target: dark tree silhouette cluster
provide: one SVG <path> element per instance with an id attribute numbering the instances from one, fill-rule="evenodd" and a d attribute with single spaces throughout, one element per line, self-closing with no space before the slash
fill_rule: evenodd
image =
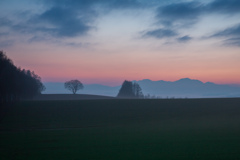
<path id="1" fill-rule="evenodd" d="M 69 90 L 74 94 L 76 94 L 77 91 L 84 88 L 83 84 L 78 80 L 72 80 L 65 82 L 64 87 L 65 85 L 65 88 Z"/>
<path id="2" fill-rule="evenodd" d="M 142 90 L 139 84 L 138 83 L 125 80 L 122 85 L 117 96 L 117 97 L 122 98 L 143 98 L 144 96 L 142 92 Z"/>
<path id="3" fill-rule="evenodd" d="M 21 99 L 27 98 L 31 98 L 36 95 L 41 93 L 45 88 L 41 81 L 41 78 L 36 74 L 32 71 L 23 69 L 17 67 L 13 64 L 12 60 L 9 59 L 3 51 L 0 51 L 0 103 L 6 103 L 15 101 Z"/>

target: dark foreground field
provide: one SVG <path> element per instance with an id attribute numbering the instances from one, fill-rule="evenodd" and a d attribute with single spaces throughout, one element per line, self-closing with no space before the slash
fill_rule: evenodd
<path id="1" fill-rule="evenodd" d="M 45 160 L 49 159 L 53 160 L 68 159 L 66 160 L 79 159 L 87 160 L 90 159 L 115 160 L 139 159 L 174 160 L 240 160 L 240 99 L 189 99 L 135 100 L 121 100 L 117 99 L 99 100 L 61 101 L 30 101 L 22 102 L 12 107 L 0 123 L 0 160 L 10 159 L 15 160 L 21 159 L 24 160 Z"/>
<path id="2" fill-rule="evenodd" d="M 37 96 L 32 99 L 36 101 L 40 101 L 57 100 L 90 100 L 95 99 L 93 100 L 100 99 L 114 99 L 114 97 L 106 96 L 96 95 L 80 94 L 41 94 Z"/>

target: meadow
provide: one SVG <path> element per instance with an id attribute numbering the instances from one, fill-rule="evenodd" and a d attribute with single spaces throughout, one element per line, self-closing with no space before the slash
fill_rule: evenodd
<path id="1" fill-rule="evenodd" d="M 197 160 L 236 160 L 240 159 L 240 98 L 220 98 L 218 99 L 129 99 L 113 99 L 57 101 L 26 101 L 18 103 L 11 107 L 0 123 L 0 160 L 11 160 L 9 159 L 18 160 L 22 159 L 27 160 L 44 160 L 49 159 L 54 160 L 67 159 L 71 160 L 86 159 L 102 160 L 143 159 L 156 159 L 173 160 L 178 159 L 188 160 L 192 159 Z"/>

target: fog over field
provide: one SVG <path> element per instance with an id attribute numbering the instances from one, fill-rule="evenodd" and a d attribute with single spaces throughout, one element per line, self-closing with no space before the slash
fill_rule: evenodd
<path id="1" fill-rule="evenodd" d="M 147 79 L 136 81 L 141 87 L 143 91 L 144 95 L 155 96 L 159 98 L 194 98 L 227 97 L 240 97 L 240 86 L 222 85 L 216 84 L 209 82 L 204 83 L 198 80 L 188 79 L 190 78 L 185 78 L 174 82 L 159 80 L 161 81 L 154 81 Z M 113 87 L 104 85 L 96 84 L 85 84 L 83 90 L 79 90 L 77 94 L 90 94 L 97 95 L 116 96 L 121 86 L 117 86 Z M 64 83 L 60 82 L 45 82 L 46 90 L 42 94 L 72 94 L 64 88 Z"/>

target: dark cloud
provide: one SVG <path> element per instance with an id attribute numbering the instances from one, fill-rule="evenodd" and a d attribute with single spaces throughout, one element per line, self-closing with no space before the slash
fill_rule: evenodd
<path id="1" fill-rule="evenodd" d="M 12 25 L 12 22 L 8 19 L 4 17 L 1 17 L 0 20 L 0 28 L 3 27 L 7 26 Z"/>
<path id="2" fill-rule="evenodd" d="M 7 26 L 11 32 L 19 32 L 24 34 L 28 34 L 36 36 L 35 39 L 31 39 L 28 41 L 40 41 L 41 39 L 39 35 L 43 35 L 50 38 L 52 37 L 56 38 L 73 37 L 87 35 L 94 27 L 97 18 L 101 14 L 112 13 L 108 11 L 118 9 L 139 9 L 142 7 L 149 7 L 148 9 L 154 5 L 156 8 L 156 19 L 157 23 L 155 23 L 157 29 L 143 32 L 143 37 L 154 37 L 159 39 L 177 36 L 180 29 L 191 26 L 198 22 L 201 16 L 213 13 L 222 14 L 238 14 L 240 9 L 240 0 L 214 0 L 210 3 L 182 1 L 173 0 L 165 1 L 159 1 L 153 0 L 149 1 L 143 0 L 50 0 L 41 0 L 37 2 L 43 3 L 46 10 L 45 10 L 38 14 L 34 14 L 27 11 L 23 12 L 20 16 L 22 21 L 11 21 L 6 18 L 0 18 L 0 29 Z M 225 36 L 230 34 L 234 28 L 231 28 L 214 34 L 213 37 L 227 37 L 228 39 L 235 38 L 234 36 Z M 185 42 L 191 40 L 190 36 L 178 37 L 176 41 Z M 153 4 L 148 6 L 147 3 Z"/>
<path id="3" fill-rule="evenodd" d="M 12 39 L 10 38 L 9 37 L 10 34 L 8 30 L 5 29 L 12 25 L 12 23 L 9 19 L 4 17 L 0 17 L 0 47 L 3 48 L 12 46 L 14 44 L 14 40 L 10 40 Z"/>
<path id="4" fill-rule="evenodd" d="M 35 39 L 29 39 L 29 42 L 38 40 L 37 41 L 41 40 L 41 38 L 36 39 L 39 34 L 43 34 L 47 36 L 51 36 L 56 38 L 63 37 L 71 37 L 82 36 L 88 34 L 91 29 L 95 28 L 94 25 L 95 21 L 101 13 L 101 11 L 107 12 L 115 9 L 119 9 L 138 8 L 141 4 L 136 0 L 82 0 L 41 0 L 46 10 L 38 14 L 34 14 L 31 12 L 26 11 L 21 13 L 21 21 L 13 21 L 6 18 L 0 18 L 0 29 L 3 27 L 8 27 L 9 30 L 13 32 L 18 32 L 18 33 L 34 35 Z"/>
<path id="5" fill-rule="evenodd" d="M 35 20 L 39 21 L 47 23 L 46 24 L 46 26 L 49 25 L 51 26 L 49 27 L 44 27 L 40 30 L 48 32 L 55 36 L 64 37 L 73 37 L 78 35 L 82 35 L 86 33 L 91 27 L 85 23 L 84 24 L 84 20 L 78 17 L 82 17 L 79 15 L 74 11 L 63 8 L 58 7 L 54 7 L 46 11 L 42 14 Z"/>
<path id="6" fill-rule="evenodd" d="M 239 14 L 240 12 L 240 0 L 216 0 L 211 3 L 209 3 L 206 7 L 206 9 L 210 12 L 220 12 L 228 14 L 237 13 Z"/>
<path id="7" fill-rule="evenodd" d="M 140 5 L 136 0 L 91 0 L 54 0 L 48 1 L 44 0 L 44 4 L 50 8 L 39 15 L 34 16 L 29 23 L 35 23 L 39 25 L 34 29 L 38 32 L 42 32 L 51 35 L 55 37 L 74 37 L 78 36 L 85 35 L 93 28 L 93 24 L 100 13 L 97 10 L 98 6 L 105 10 L 109 10 L 113 9 L 122 8 L 136 7 Z"/>
<path id="8" fill-rule="evenodd" d="M 183 27 L 190 26 L 198 21 L 199 16 L 202 14 L 204 6 L 202 4 L 195 2 L 183 2 L 181 3 L 175 3 L 164 6 L 159 7 L 156 12 L 156 17 L 159 22 L 165 26 L 170 27 Z"/>
<path id="9" fill-rule="evenodd" d="M 45 36 L 35 36 L 31 37 L 28 41 L 30 43 L 38 42 L 45 41 L 45 42 L 49 41 L 49 38 Z"/>
<path id="10" fill-rule="evenodd" d="M 240 24 L 236 25 L 238 26 L 234 26 L 221 31 L 217 32 L 210 37 L 240 37 Z"/>
<path id="11" fill-rule="evenodd" d="M 9 32 L 0 32 L 0 36 L 3 37 L 4 36 L 8 36 L 9 34 Z M 0 37 L 0 39 L 1 39 L 1 38 Z"/>
<path id="12" fill-rule="evenodd" d="M 160 6 L 157 10 L 157 17 L 160 18 L 175 20 L 191 20 L 196 18 L 201 14 L 202 10 L 202 5 L 198 4 L 200 3 L 192 2 L 186 2 L 182 3 L 176 3 L 161 7 Z"/>
<path id="13" fill-rule="evenodd" d="M 231 27 L 221 31 L 219 31 L 210 36 L 209 38 L 216 38 L 220 37 L 225 38 L 224 43 L 224 44 L 229 45 L 231 45 L 240 46 L 240 24 L 237 25 L 232 27 Z"/>
<path id="14" fill-rule="evenodd" d="M 86 48 L 94 44 L 88 43 L 79 43 L 71 42 L 69 43 L 64 43 L 63 45 L 71 47 L 76 47 L 74 48 L 82 47 L 80 48 L 85 47 Z"/>
<path id="15" fill-rule="evenodd" d="M 195 24 L 199 21 L 199 18 L 204 15 L 213 14 L 211 13 L 224 14 L 240 14 L 240 0 L 215 0 L 209 3 L 191 2 L 186 2 L 170 3 L 167 5 L 161 6 L 157 8 L 156 13 L 156 19 L 158 23 L 166 27 L 171 27 L 172 29 L 189 27 Z"/>
<path id="16" fill-rule="evenodd" d="M 77 47 L 75 48 L 82 47 L 80 48 L 84 47 L 88 47 L 92 45 L 93 45 L 93 44 L 85 42 L 86 43 L 78 42 L 65 42 L 60 39 L 55 39 L 53 40 L 49 37 L 38 35 L 39 36 L 34 36 L 27 41 L 30 43 L 41 42 L 55 44 L 53 45 L 60 46 L 64 46 Z"/>
<path id="17" fill-rule="evenodd" d="M 223 45 L 232 46 L 236 46 L 240 47 L 240 37 L 236 38 L 234 38 L 226 39 L 223 43 L 225 44 Z"/>
<path id="18" fill-rule="evenodd" d="M 158 29 L 154 30 L 148 31 L 144 33 L 143 37 L 153 37 L 159 39 L 173 37 L 178 35 L 175 31 L 168 29 Z"/>
<path id="19" fill-rule="evenodd" d="M 55 0 L 47 1 L 49 0 L 44 0 L 46 4 L 51 4 L 55 6 L 59 6 L 72 8 L 83 9 L 88 9 L 97 6 L 99 6 L 110 9 L 123 8 L 132 8 L 141 6 L 141 3 L 136 0 Z"/>
<path id="20" fill-rule="evenodd" d="M 156 19 L 157 23 L 154 23 L 160 26 L 159 27 L 159 28 L 163 28 L 163 30 L 168 30 L 175 31 L 172 33 L 175 33 L 179 31 L 179 29 L 190 27 L 198 22 L 199 20 L 202 16 L 206 16 L 210 14 L 215 13 L 220 15 L 225 14 L 240 14 L 240 0 L 214 0 L 214 1 L 207 3 L 200 2 L 195 1 L 187 2 L 175 1 L 177 2 L 172 2 L 166 5 L 160 6 L 156 9 Z M 228 36 L 228 38 L 236 37 L 236 35 L 239 35 L 239 26 L 231 28 L 218 32 L 213 35 L 213 37 L 224 37 Z M 162 29 L 158 30 L 160 31 L 154 30 L 156 31 L 150 31 L 144 34 L 146 35 L 158 38 L 163 38 L 169 36 L 163 36 Z M 186 42 L 192 39 L 188 36 L 184 36 L 184 37 L 177 38 L 178 43 L 179 42 Z"/>
<path id="21" fill-rule="evenodd" d="M 137 8 L 142 6 L 142 4 L 136 0 L 112 0 L 109 6 L 115 8 L 134 8 L 138 7 Z"/>
<path id="22" fill-rule="evenodd" d="M 199 17 L 203 15 L 204 14 L 218 13 L 229 14 L 236 14 L 234 13 L 240 14 L 240 0 L 216 0 L 214 1 L 206 4 L 197 2 L 188 2 L 174 3 L 167 5 L 158 7 L 156 11 L 156 17 L 159 21 L 165 25 L 167 24 L 169 26 L 173 24 L 171 23 L 178 22 L 176 23 L 188 24 L 190 25 L 195 23 L 198 22 Z"/>
<path id="23" fill-rule="evenodd" d="M 36 35 L 40 34 L 44 34 L 49 35 L 55 37 L 73 37 L 81 35 L 85 35 L 91 28 L 91 27 L 86 16 L 81 16 L 81 14 L 76 12 L 72 10 L 69 10 L 65 8 L 55 7 L 54 7 L 45 11 L 41 14 L 37 15 L 32 15 L 30 19 L 25 19 L 23 18 L 21 22 L 17 22 L 6 18 L 1 18 L 0 21 L 0 29 L 4 27 L 7 27 L 9 31 L 24 34 Z"/>
<path id="24" fill-rule="evenodd" d="M 189 41 L 193 38 L 187 35 L 182 37 L 177 38 L 177 41 L 181 43 L 184 43 Z"/>

